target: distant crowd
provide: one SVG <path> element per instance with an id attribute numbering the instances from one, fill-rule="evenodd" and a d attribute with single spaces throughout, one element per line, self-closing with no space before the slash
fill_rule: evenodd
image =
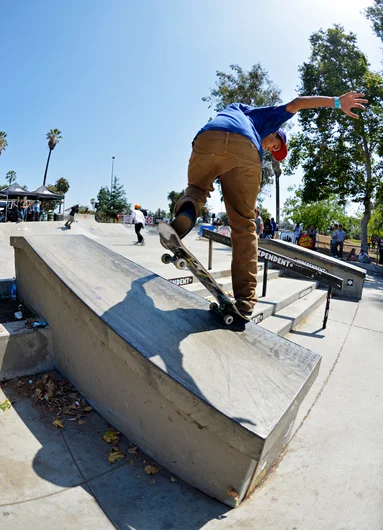
<path id="1" fill-rule="evenodd" d="M 23 198 L 18 197 L 11 201 L 9 206 L 7 210 L 3 209 L 0 214 L 0 221 L 10 221 L 14 222 L 31 221 L 39 221 L 40 217 L 41 209 L 41 205 L 39 200 L 31 201 L 26 196 Z"/>

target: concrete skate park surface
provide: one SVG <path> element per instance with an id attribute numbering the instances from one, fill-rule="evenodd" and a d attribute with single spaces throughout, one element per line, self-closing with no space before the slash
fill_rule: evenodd
<path id="1" fill-rule="evenodd" d="M 381 442 L 383 433 L 382 394 L 383 283 L 379 279 L 369 278 L 360 303 L 334 299 L 331 304 L 329 322 L 326 330 L 318 329 L 323 310 L 319 308 L 287 338 L 322 355 L 322 364 L 319 376 L 301 406 L 290 443 L 279 465 L 260 488 L 236 510 L 231 510 L 170 475 L 164 469 L 153 478 L 130 466 L 129 459 L 112 467 L 107 464 L 100 434 L 111 427 L 95 412 L 91 420 L 77 430 L 69 428 L 59 433 L 51 425 L 52 418 L 41 417 L 27 400 L 23 400 L 4 389 L 0 391 L 0 404 L 7 398 L 15 401 L 11 409 L 0 413 L 0 442 L 3 450 L 0 456 L 0 526 L 12 530 L 28 528 L 43 530 L 105 529 L 170 530 L 224 529 L 311 530 L 382 530 L 383 466 Z M 118 251 L 135 253 L 132 261 L 145 260 L 151 263 L 161 256 L 163 249 L 152 250 L 148 241 L 157 242 L 157 236 L 147 234 L 148 246 L 132 248 L 129 243 L 135 239 L 133 229 L 120 226 L 132 236 L 126 243 L 115 238 L 115 226 L 104 239 Z M 207 243 L 197 241 L 195 233 L 188 243 L 200 248 L 200 257 L 207 259 Z M 217 253 L 226 269 L 230 262 L 231 250 L 215 250 L 215 266 Z M 175 277 L 175 268 L 159 264 L 166 276 L 169 267 Z M 57 230 L 59 223 L 51 223 L 47 234 Z M 101 235 L 93 230 L 93 239 L 103 243 Z M 69 235 L 86 223 L 78 222 Z M 13 263 L 13 249 L 7 258 Z M 3 241 L 9 244 L 9 233 Z"/>
<path id="2" fill-rule="evenodd" d="M 179 271 L 172 265 L 164 266 L 161 262 L 161 255 L 166 252 L 159 242 L 158 231 L 156 227 L 147 226 L 142 232 L 147 244 L 142 247 L 133 244 L 137 239 L 133 225 L 125 225 L 121 223 L 99 223 L 95 221 L 93 216 L 78 214 L 70 230 L 65 229 L 65 221 L 57 222 L 52 221 L 17 223 L 0 223 L 0 242 L 2 249 L 0 255 L 0 273 L 2 278 L 11 278 L 15 275 L 13 250 L 9 243 L 10 236 L 51 235 L 84 235 L 98 242 L 121 255 L 166 278 L 177 278 L 191 275 L 190 271 Z M 185 240 L 188 247 L 207 267 L 208 259 L 208 241 L 198 238 L 198 233 L 195 229 Z M 214 271 L 229 271 L 231 262 L 231 249 L 218 244 L 214 248 Z"/>
<path id="3" fill-rule="evenodd" d="M 55 364 L 61 373 L 65 374 L 98 411 L 163 466 L 203 491 L 234 507 L 235 502 L 227 492 L 230 486 L 237 492 L 239 502 L 254 489 L 284 448 L 300 404 L 316 377 L 319 368 L 320 356 L 285 340 L 253 324 L 236 331 L 222 325 L 221 319 L 209 311 L 207 302 L 83 236 L 54 237 L 28 236 L 11 238 L 16 254 L 17 285 L 21 298 L 49 322 L 54 340 Z M 92 275 L 88 271 L 87 263 L 91 263 Z"/>

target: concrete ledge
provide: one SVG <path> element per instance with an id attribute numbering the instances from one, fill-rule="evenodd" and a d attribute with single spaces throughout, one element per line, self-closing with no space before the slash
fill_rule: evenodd
<path id="1" fill-rule="evenodd" d="M 51 332 L 49 328 L 30 329 L 25 326 L 25 321 L 0 324 L 0 380 L 8 380 L 13 378 L 36 374 L 46 371 L 52 370 L 54 366 Z"/>
<path id="2" fill-rule="evenodd" d="M 310 264 L 317 268 L 343 279 L 343 287 L 342 291 L 333 288 L 333 294 L 340 296 L 343 298 L 361 299 L 364 282 L 366 274 L 363 270 L 352 264 L 313 251 L 288 242 L 272 239 L 262 239 L 262 247 L 266 249 L 268 248 L 285 256 L 302 262 L 306 264 Z"/>
<path id="3" fill-rule="evenodd" d="M 362 269 L 368 272 L 376 275 L 383 276 L 383 265 L 372 263 L 369 264 L 365 263 L 354 262 L 353 265 Z"/>
<path id="4" fill-rule="evenodd" d="M 300 404 L 317 376 L 320 362 L 319 355 L 250 324 L 241 332 L 224 328 L 221 320 L 207 310 L 209 304 L 199 297 L 182 289 L 85 237 L 71 235 L 65 238 L 45 237 L 12 238 L 15 254 L 19 296 L 49 322 L 53 335 L 56 366 L 108 421 L 162 465 L 191 484 L 233 508 L 252 491 L 279 457 L 286 445 Z M 228 494 L 229 487 L 238 493 L 237 501 Z"/>

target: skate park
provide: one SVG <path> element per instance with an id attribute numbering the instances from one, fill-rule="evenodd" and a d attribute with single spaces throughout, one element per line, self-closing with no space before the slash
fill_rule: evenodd
<path id="1" fill-rule="evenodd" d="M 317 282 L 268 268 L 267 296 L 261 297 L 263 263 L 258 274 L 263 321 L 236 332 L 226 328 L 209 314 L 207 295 L 195 282 L 180 288 L 167 280 L 188 277 L 189 273 L 161 263 L 161 249 L 155 227 L 147 229 L 145 247 L 133 246 L 134 232 L 130 226 L 96 223 L 92 217 L 78 216 L 70 231 L 63 230 L 63 223 L 25 223 L 1 226 L 2 279 L 8 281 L 16 275 L 19 294 L 49 326 L 33 332 L 5 325 L 0 374 L 7 379 L 56 370 L 70 381 L 94 409 L 82 426 L 71 427 L 68 420 L 60 433 L 52 427 L 50 414 L 41 417 L 27 399 L 18 396 L 11 384 L 1 388 L 0 403 L 9 398 L 13 406 L 0 415 L 1 437 L 4 455 L 1 480 L 6 492 L 2 502 L 2 517 L 11 529 L 14 518 L 25 525 L 33 512 L 44 529 L 44 518 L 56 517 L 62 528 L 203 528 L 367 528 L 379 528 L 381 518 L 380 413 L 381 384 L 382 278 L 376 274 L 354 273 L 363 279 L 360 298 L 343 296 L 341 292 L 332 298 L 326 330 L 321 329 L 327 290 Z M 99 436 L 110 425 L 125 436 L 120 443 L 128 457 L 111 466 L 104 457 L 105 447 Z M 213 275 L 229 290 L 231 248 L 213 242 Z M 207 266 L 209 242 L 196 231 L 188 236 L 187 245 Z M 129 460 L 129 450 L 137 446 L 144 456 L 162 468 L 153 476 L 144 474 L 138 461 Z M 341 275 L 343 263 L 331 272 Z"/>

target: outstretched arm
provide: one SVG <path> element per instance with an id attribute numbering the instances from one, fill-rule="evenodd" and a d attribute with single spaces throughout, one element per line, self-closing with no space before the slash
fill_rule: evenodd
<path id="1" fill-rule="evenodd" d="M 286 110 L 289 112 L 294 113 L 304 109 L 312 109 L 324 107 L 335 107 L 335 97 L 319 96 L 303 96 L 296 98 L 286 105 Z M 365 109 L 363 104 L 368 103 L 368 99 L 364 99 L 364 93 L 349 92 L 339 97 L 340 103 L 340 108 L 344 113 L 353 118 L 358 119 L 358 115 L 351 111 L 352 108 L 359 108 L 363 110 Z"/>

